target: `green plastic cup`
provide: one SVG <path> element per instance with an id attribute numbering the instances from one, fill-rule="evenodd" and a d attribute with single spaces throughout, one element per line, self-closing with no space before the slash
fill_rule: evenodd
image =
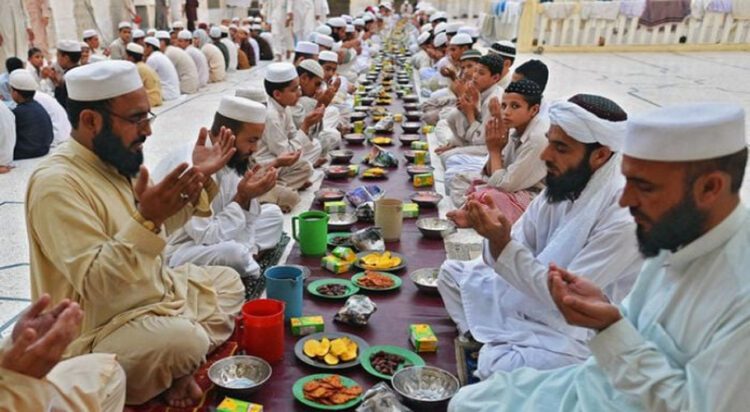
<path id="1" fill-rule="evenodd" d="M 328 222 L 329 216 L 325 212 L 317 211 L 308 211 L 292 218 L 292 233 L 293 237 L 299 244 L 301 253 L 306 256 L 322 256 L 326 254 L 327 248 Z"/>

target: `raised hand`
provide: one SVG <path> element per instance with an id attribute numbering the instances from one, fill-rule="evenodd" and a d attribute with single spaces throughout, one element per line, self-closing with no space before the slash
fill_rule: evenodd
<path id="1" fill-rule="evenodd" d="M 201 128 L 199 135 L 192 154 L 192 159 L 194 167 L 202 174 L 204 178 L 208 178 L 226 165 L 236 151 L 234 145 L 235 137 L 230 128 L 222 127 L 218 136 L 212 137 L 212 144 L 209 148 L 206 144 L 209 134 L 207 128 Z"/>
<path id="2" fill-rule="evenodd" d="M 466 202 L 466 208 L 470 225 L 479 234 L 490 241 L 490 248 L 495 259 L 510 241 L 512 224 L 510 221 L 495 204 L 491 196 L 484 194 L 477 199 L 473 197 Z"/>
<path id="3" fill-rule="evenodd" d="M 325 107 L 318 105 L 314 110 L 310 111 L 304 119 L 302 124 L 300 128 L 301 128 L 304 133 L 309 135 L 309 129 L 316 124 L 323 120 L 324 113 Z"/>
<path id="4" fill-rule="evenodd" d="M 259 197 L 271 190 L 276 184 L 278 173 L 276 169 L 271 167 L 263 171 L 258 164 L 251 170 L 247 171 L 238 184 L 237 189 L 237 193 L 234 199 L 239 205 L 245 209 L 249 209 L 251 200 Z"/>
<path id="5" fill-rule="evenodd" d="M 195 167 L 188 169 L 188 163 L 182 163 L 166 176 L 162 181 L 155 185 L 149 184 L 149 173 L 145 166 L 141 166 L 139 175 L 134 186 L 135 195 L 138 202 L 138 212 L 145 218 L 153 222 L 159 228 L 163 222 L 186 206 L 188 202 L 196 202 L 203 186 L 204 177 L 200 171 Z"/>
<path id="6" fill-rule="evenodd" d="M 300 158 L 302 153 L 299 149 L 298 151 L 284 153 L 280 155 L 276 158 L 274 163 L 274 167 L 288 167 L 294 165 Z"/>
<path id="7" fill-rule="evenodd" d="M 508 131 L 504 123 L 501 118 L 495 117 L 494 116 L 487 120 L 485 128 L 485 140 L 487 148 L 489 152 L 500 152 L 504 149 L 508 142 Z"/>
<path id="8" fill-rule="evenodd" d="M 446 144 L 441 146 L 440 146 L 435 149 L 435 153 L 439 155 L 444 153 L 454 148 L 454 146 L 450 144 Z"/>
<path id="9" fill-rule="evenodd" d="M 497 118 L 502 119 L 502 108 L 501 103 L 498 97 L 493 97 L 490 101 L 489 106 L 490 112 L 493 117 Z"/>
<path id="10" fill-rule="evenodd" d="M 444 77 L 450 78 L 450 79 L 454 80 L 456 77 L 456 71 L 451 68 L 446 66 L 440 69 L 440 74 Z"/>
<path id="11" fill-rule="evenodd" d="M 606 296 L 599 287 L 586 278 L 574 275 L 566 270 L 551 264 L 548 276 L 548 286 L 552 298 L 561 313 L 569 324 L 589 328 L 599 331 L 604 329 L 623 318 L 618 308 L 610 303 Z"/>
<path id="12" fill-rule="evenodd" d="M 83 313 L 78 304 L 65 299 L 52 310 L 46 313 L 41 313 L 50 303 L 50 296 L 45 294 L 26 311 L 14 328 L 12 335 L 12 344 L 9 350 L 5 353 L 0 366 L 24 375 L 39 379 L 45 377 L 48 373 L 61 359 L 64 352 L 68 346 L 78 335 Z"/>

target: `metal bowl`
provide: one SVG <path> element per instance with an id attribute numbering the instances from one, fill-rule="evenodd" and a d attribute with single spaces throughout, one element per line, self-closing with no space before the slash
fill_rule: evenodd
<path id="1" fill-rule="evenodd" d="M 331 164 L 349 164 L 354 155 L 354 152 L 350 150 L 334 150 L 329 152 L 331 159 Z"/>
<path id="2" fill-rule="evenodd" d="M 430 217 L 431 218 L 421 218 L 417 220 L 416 225 L 425 238 L 436 239 L 440 239 L 449 234 L 453 233 L 456 229 L 455 225 L 450 220 Z"/>
<path id="3" fill-rule="evenodd" d="M 351 113 L 349 117 L 351 122 L 360 121 L 362 121 L 366 119 L 367 115 L 366 113 L 358 111 L 356 111 Z"/>
<path id="4" fill-rule="evenodd" d="M 372 106 L 375 101 L 375 98 L 371 97 L 364 97 L 360 99 L 360 104 L 364 106 Z"/>
<path id="5" fill-rule="evenodd" d="M 230 394 L 241 397 L 245 397 L 251 394 L 261 387 L 272 375 L 272 367 L 264 360 L 254 356 L 230 356 L 214 363 L 208 370 L 208 376 L 211 381 L 223 390 Z"/>
<path id="6" fill-rule="evenodd" d="M 360 133 L 352 133 L 344 135 L 344 140 L 345 140 L 350 144 L 363 144 L 366 139 L 365 135 Z"/>
<path id="7" fill-rule="evenodd" d="M 417 133 L 422 126 L 422 122 L 406 122 L 401 125 L 401 126 L 404 132 L 407 133 Z"/>
<path id="8" fill-rule="evenodd" d="M 343 200 L 345 196 L 345 192 L 337 188 L 328 187 L 324 188 L 321 188 L 317 191 L 314 194 L 316 200 L 321 203 L 331 201 L 338 201 Z"/>
<path id="9" fill-rule="evenodd" d="M 348 177 L 349 173 L 349 169 L 347 166 L 337 165 L 332 165 L 325 169 L 326 176 L 330 179 L 342 179 Z"/>
<path id="10" fill-rule="evenodd" d="M 413 194 L 410 198 L 413 202 L 418 204 L 420 207 L 429 208 L 433 208 L 437 206 L 444 196 L 436 192 L 432 191 L 420 191 Z"/>
<path id="11" fill-rule="evenodd" d="M 403 134 L 399 136 L 399 139 L 402 143 L 410 145 L 411 143 L 412 142 L 421 140 L 421 136 L 418 134 Z"/>
<path id="12" fill-rule="evenodd" d="M 391 379 L 391 384 L 394 389 L 404 400 L 406 404 L 415 408 L 422 410 L 430 410 L 443 408 L 458 391 L 460 386 L 457 378 L 450 373 L 442 369 L 429 366 L 411 366 L 396 372 Z"/>
<path id="13" fill-rule="evenodd" d="M 409 95 L 404 95 L 402 98 L 403 101 L 407 103 L 415 103 L 419 101 L 419 96 L 415 94 L 407 94 Z"/>
<path id="14" fill-rule="evenodd" d="M 415 157 L 414 150 L 404 150 L 403 154 L 408 163 L 414 163 L 415 159 Z M 430 163 L 430 156 L 426 155 L 425 159 L 425 163 Z"/>
<path id="15" fill-rule="evenodd" d="M 409 276 L 412 281 L 419 290 L 430 293 L 438 293 L 437 285 L 437 281 L 439 272 L 439 268 L 423 268 L 412 272 Z"/>
<path id="16" fill-rule="evenodd" d="M 403 105 L 403 106 L 406 111 L 415 111 L 420 110 L 420 106 L 419 103 L 407 103 Z"/>
<path id="17" fill-rule="evenodd" d="M 357 222 L 358 219 L 355 213 L 345 212 L 347 213 L 337 213 L 329 214 L 328 226 L 329 230 L 333 232 L 340 231 L 349 231 L 353 225 Z"/>
<path id="18" fill-rule="evenodd" d="M 431 173 L 434 171 L 434 168 L 430 166 L 424 165 L 409 165 L 411 166 L 407 166 L 407 174 L 411 177 L 418 174 Z"/>
<path id="19" fill-rule="evenodd" d="M 421 111 L 409 111 L 405 113 L 405 115 L 408 121 L 420 121 L 424 113 Z"/>

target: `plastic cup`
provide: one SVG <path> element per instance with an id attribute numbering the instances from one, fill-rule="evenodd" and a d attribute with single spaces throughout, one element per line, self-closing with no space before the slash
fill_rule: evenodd
<path id="1" fill-rule="evenodd" d="M 272 299 L 256 299 L 245 303 L 242 308 L 243 344 L 245 351 L 248 355 L 257 356 L 270 363 L 279 361 L 283 358 L 284 350 L 284 302 Z"/>

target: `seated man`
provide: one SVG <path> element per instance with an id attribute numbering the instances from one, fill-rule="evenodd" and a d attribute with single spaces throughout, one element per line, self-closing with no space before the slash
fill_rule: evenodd
<path id="1" fill-rule="evenodd" d="M 13 154 L 16 140 L 15 127 L 15 117 L 10 109 L 4 104 L 0 104 L 0 130 L 6 130 L 0 137 L 0 174 L 7 173 L 13 168 Z"/>
<path id="2" fill-rule="evenodd" d="M 209 68 L 209 72 L 208 83 L 222 82 L 226 76 L 226 64 L 221 50 L 211 42 L 205 30 L 201 29 L 196 29 L 193 34 L 193 43 L 195 47 L 201 50 L 205 57 Z"/>
<path id="3" fill-rule="evenodd" d="M 279 156 L 285 153 L 301 151 L 301 157 L 293 166 L 280 170 L 278 178 L 280 183 L 292 189 L 298 190 L 307 187 L 311 184 L 309 180 L 313 172 L 312 166 L 320 156 L 321 150 L 319 141 L 312 139 L 309 134 L 310 128 L 322 120 L 324 112 L 322 108 L 318 108 L 309 113 L 304 119 L 300 128 L 296 128 L 292 117 L 291 108 L 296 105 L 299 98 L 299 80 L 295 66 L 288 63 L 273 63 L 268 66 L 264 83 L 265 89 L 268 96 L 268 114 L 262 139 L 258 146 L 258 150 L 255 155 L 256 162 L 262 165 L 272 162 Z"/>
<path id="4" fill-rule="evenodd" d="M 160 78 L 154 69 L 153 69 L 143 61 L 144 55 L 144 47 L 135 43 L 129 43 L 127 47 L 127 60 L 135 64 L 142 81 L 148 97 L 149 103 L 151 107 L 157 107 L 163 104 Z"/>
<path id="5" fill-rule="evenodd" d="M 549 272 L 550 295 L 568 323 L 591 329 L 595 334 L 588 344 L 593 355 L 583 364 L 547 371 L 536 371 L 526 368 L 509 373 L 501 372 L 482 383 L 465 387 L 453 399 L 448 410 L 463 411 L 543 410 L 548 411 L 746 411 L 750 396 L 744 383 L 750 376 L 750 359 L 744 351 L 750 341 L 750 287 L 747 281 L 750 258 L 750 216 L 739 195 L 747 161 L 744 109 L 736 105 L 711 103 L 665 107 L 630 120 L 625 143 L 622 170 L 627 182 L 619 201 L 635 217 L 638 246 L 646 261 L 629 296 L 619 307 L 610 302 L 604 292 L 586 278 L 551 265 Z M 604 264 L 598 271 L 607 272 L 610 266 Z"/>
<path id="6" fill-rule="evenodd" d="M 503 96 L 502 104 L 495 101 L 491 102 L 494 119 L 489 120 L 485 134 L 486 144 L 489 155 L 481 173 L 472 172 L 460 173 L 451 180 L 449 189 L 452 200 L 457 207 L 463 206 L 467 196 L 477 198 L 486 195 L 493 197 L 494 203 L 513 224 L 518 219 L 532 200 L 544 187 L 542 181 L 546 173 L 545 165 L 540 156 L 547 143 L 546 134 L 549 127 L 548 117 L 538 113 L 542 99 L 542 91 L 537 84 L 529 80 L 510 83 Z M 450 218 L 457 222 L 465 220 L 465 210 L 460 209 L 449 213 Z"/>
<path id="7" fill-rule="evenodd" d="M 329 86 L 325 91 L 321 90 L 324 76 L 324 70 L 319 63 L 313 60 L 303 60 L 297 67 L 297 71 L 300 81 L 301 96 L 297 104 L 293 109 L 293 118 L 296 126 L 301 127 L 305 117 L 319 106 L 325 107 L 324 118 L 310 129 L 311 136 L 319 141 L 321 146 L 321 157 L 318 162 L 318 166 L 326 161 L 325 155 L 331 150 L 337 149 L 341 141 L 341 134 L 336 128 L 338 121 L 339 111 L 329 105 L 339 89 L 340 80 Z"/>
<path id="8" fill-rule="evenodd" d="M 215 174 L 220 193 L 212 202 L 213 215 L 209 217 L 194 217 L 175 233 L 171 235 L 166 254 L 170 266 L 174 267 L 187 263 L 199 265 L 213 265 L 228 266 L 236 270 L 247 284 L 260 276 L 260 268 L 253 257 L 260 251 L 271 249 L 279 242 L 283 227 L 283 214 L 276 204 L 260 204 L 257 199 L 275 187 L 277 172 L 273 165 L 264 170 L 254 164 L 253 154 L 265 128 L 266 107 L 259 103 L 239 97 L 227 96 L 222 98 L 210 131 L 212 141 L 218 137 L 225 127 L 234 134 L 236 152 L 226 166 Z"/>
<path id="9" fill-rule="evenodd" d="M 44 156 L 48 153 L 54 138 L 53 126 L 49 114 L 34 98 L 38 86 L 31 73 L 25 70 L 16 70 L 10 74 L 9 82 L 12 97 L 17 106 L 13 110 L 15 118 L 16 141 L 13 158 L 17 160 Z"/>
<path id="10" fill-rule="evenodd" d="M 196 92 L 200 86 L 199 81 L 198 69 L 193 60 L 187 52 L 181 48 L 170 44 L 171 40 L 169 32 L 164 31 L 158 31 L 156 37 L 159 42 L 161 51 L 172 63 L 178 75 L 179 83 L 179 89 L 182 94 L 192 94 Z"/>
<path id="11" fill-rule="evenodd" d="M 73 356 L 89 353 L 114 353 L 128 376 L 126 404 L 141 404 L 162 393 L 171 406 L 188 406 L 203 396 L 192 376 L 208 353 L 223 343 L 231 334 L 244 297 L 244 288 L 236 271 L 225 267 L 201 267 L 187 265 L 172 269 L 163 263 L 166 239 L 162 232 L 164 225 L 173 230 L 182 226 L 193 214 L 210 215 L 209 203 L 218 190 L 210 176 L 222 168 L 235 152 L 232 134 L 226 133 L 210 148 L 205 146 L 207 131 L 202 129 L 193 153 L 193 168 L 183 162 L 158 184 L 150 185 L 148 172 L 143 164 L 143 144 L 151 132 L 148 100 L 136 68 L 131 62 L 105 61 L 71 70 L 66 76 L 69 97 L 67 111 L 73 127 L 72 137 L 38 167 L 29 179 L 25 208 L 29 238 L 32 298 L 36 299 L 48 290 L 54 303 L 69 299 L 87 309 L 81 333 L 67 350 Z"/>
<path id="12" fill-rule="evenodd" d="M 531 204 L 512 229 L 509 220 L 494 205 L 491 197 L 468 201 L 469 224 L 486 239 L 482 258 L 468 262 L 448 260 L 442 265 L 438 279 L 438 288 L 448 311 L 463 336 L 469 334 L 484 345 L 479 354 L 477 375 L 484 380 L 497 371 L 508 371 L 523 367 L 548 369 L 582 362 L 590 355 L 585 343 L 590 336 L 589 330 L 566 325 L 547 291 L 547 269 L 550 262 L 580 272 L 606 291 L 613 301 L 618 302 L 628 293 L 642 262 L 639 258 L 631 220 L 626 210 L 617 204 L 624 182 L 619 172 L 621 150 L 627 115 L 613 102 L 600 96 L 576 95 L 569 101 L 556 102 L 550 111 L 549 143 L 541 155 L 547 166 L 546 188 Z M 491 215 L 493 220 L 477 220 L 482 213 Z"/>
<path id="13" fill-rule="evenodd" d="M 9 411 L 88 411 L 119 412 L 123 410 L 125 399 L 125 373 L 113 354 L 86 354 L 62 360 L 63 353 L 78 334 L 83 317 L 83 312 L 77 303 L 64 299 L 53 309 L 42 313 L 50 303 L 50 296 L 44 293 L 18 319 L 11 334 L 0 349 L 0 410 Z"/>
<path id="14" fill-rule="evenodd" d="M 180 97 L 180 81 L 178 73 L 174 65 L 160 50 L 160 41 L 154 37 L 147 37 L 144 41 L 144 57 L 147 65 L 152 68 L 157 75 L 160 81 L 162 96 L 163 101 L 167 101 L 174 100 Z"/>
<path id="15" fill-rule="evenodd" d="M 490 118 L 490 103 L 493 98 L 502 99 L 503 90 L 498 84 L 503 75 L 503 58 L 495 54 L 489 54 L 480 58 L 476 66 L 472 80 L 457 103 L 457 107 L 451 111 L 448 117 L 448 124 L 453 134 L 446 145 L 441 146 L 435 149 L 435 153 L 441 156 L 445 169 L 446 186 L 454 176 L 461 172 L 480 171 L 484 163 L 487 151 L 484 134 L 486 123 Z"/>

